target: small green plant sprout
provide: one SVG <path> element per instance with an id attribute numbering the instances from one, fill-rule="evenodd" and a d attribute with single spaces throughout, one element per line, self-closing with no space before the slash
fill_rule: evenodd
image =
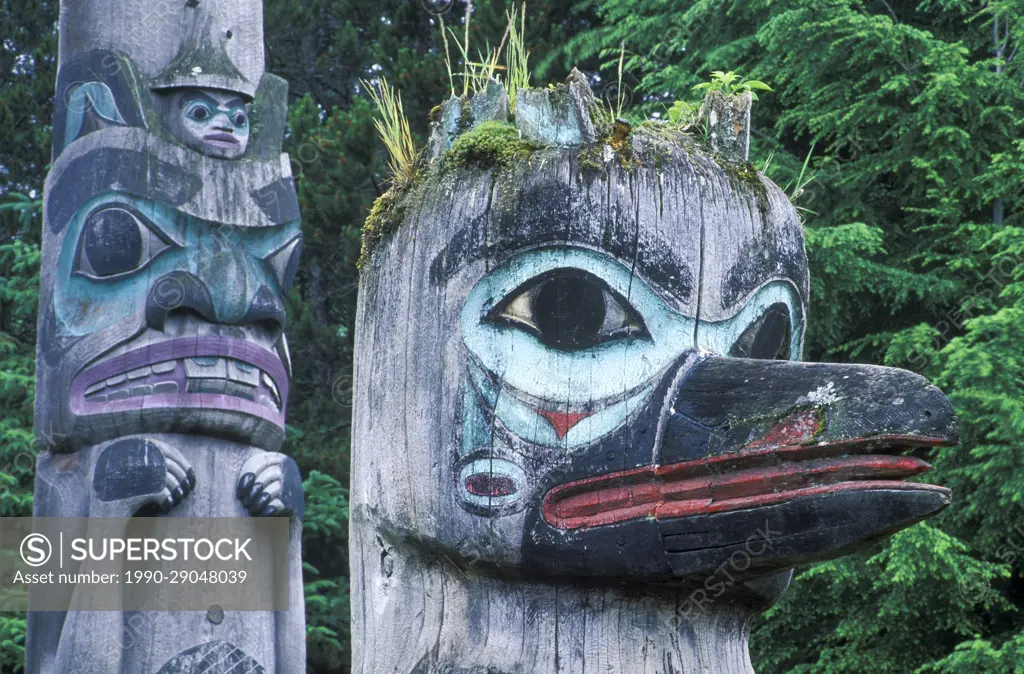
<path id="1" fill-rule="evenodd" d="M 508 40 L 506 55 L 507 72 L 505 82 L 506 93 L 509 101 L 509 110 L 513 115 L 515 111 L 517 90 L 529 87 L 530 73 L 528 66 L 529 53 L 525 47 L 525 28 L 526 6 L 524 1 L 518 15 L 514 5 L 511 12 L 506 11 L 508 22 L 506 33 Z"/>
<path id="2" fill-rule="evenodd" d="M 438 15 L 445 56 L 445 63 L 447 71 L 451 93 L 454 98 L 455 94 L 454 80 L 452 70 L 452 65 L 447 37 L 447 32 L 451 29 L 447 29 L 444 22 L 443 15 Z"/>
<path id="3" fill-rule="evenodd" d="M 706 94 L 712 92 L 719 91 L 729 96 L 741 95 L 750 92 L 754 101 L 759 100 L 754 90 L 774 92 L 765 82 L 743 78 L 733 72 L 713 71 L 710 81 L 693 86 L 692 91 L 702 91 Z"/>
<path id="4" fill-rule="evenodd" d="M 386 147 L 389 157 L 388 163 L 393 185 L 405 184 L 413 175 L 416 158 L 416 151 L 408 119 L 404 112 L 400 94 L 391 87 L 385 78 L 381 77 L 377 87 L 365 80 L 361 80 L 361 84 L 368 90 L 381 116 L 374 120 L 375 127 Z"/>
<path id="5" fill-rule="evenodd" d="M 670 125 L 682 128 L 690 126 L 696 122 L 700 106 L 699 102 L 694 102 L 681 99 L 677 99 L 670 107 L 666 108 L 666 120 Z"/>
<path id="6" fill-rule="evenodd" d="M 478 60 L 474 61 L 469 58 L 464 46 L 460 42 L 455 42 L 462 54 L 464 65 L 463 76 L 465 80 L 463 90 L 463 97 L 486 89 L 487 84 L 494 76 L 496 71 L 506 69 L 499 64 L 500 48 L 496 50 L 486 44 L 486 53 L 477 50 Z M 448 30 L 455 36 L 454 31 Z M 449 71 L 450 81 L 452 76 Z"/>
<path id="7" fill-rule="evenodd" d="M 806 187 L 817 178 L 813 175 L 807 176 L 807 171 L 812 154 L 816 143 L 812 143 L 798 175 L 795 180 L 789 182 L 783 190 L 794 205 L 802 223 L 805 218 L 804 214 L 817 215 L 817 213 L 805 207 L 797 205 L 797 201 L 803 197 L 806 191 Z"/>
<path id="8" fill-rule="evenodd" d="M 623 94 L 622 87 L 622 79 L 625 54 L 625 42 L 620 42 L 620 53 L 618 62 L 617 73 L 616 99 L 615 116 L 616 120 L 621 117 L 624 104 L 626 98 Z"/>
<path id="9" fill-rule="evenodd" d="M 628 103 L 629 95 L 628 87 L 624 92 L 622 81 L 626 53 L 625 42 L 620 42 L 620 47 L 618 51 L 616 78 L 614 89 L 614 101 L 612 101 L 612 87 L 610 83 L 602 91 L 597 101 L 599 106 L 598 113 L 598 121 L 605 125 L 612 126 L 622 117 L 623 111 Z M 602 56 L 613 52 L 609 50 L 602 50 Z"/>

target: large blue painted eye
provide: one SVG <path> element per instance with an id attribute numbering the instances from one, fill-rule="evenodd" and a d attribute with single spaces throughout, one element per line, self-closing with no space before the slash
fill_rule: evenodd
<path id="1" fill-rule="evenodd" d="M 108 205 L 96 209 L 86 217 L 80 242 L 75 271 L 82 275 L 93 278 L 105 278 L 128 273 L 141 268 L 169 245 L 157 235 L 141 216 L 126 208 Z"/>
<path id="2" fill-rule="evenodd" d="M 581 350 L 618 338 L 647 335 L 647 330 L 635 309 L 596 276 L 580 269 L 565 268 L 553 270 L 530 280 L 512 292 L 489 313 L 487 320 L 517 327 L 532 334 L 548 347 L 568 351 Z"/>

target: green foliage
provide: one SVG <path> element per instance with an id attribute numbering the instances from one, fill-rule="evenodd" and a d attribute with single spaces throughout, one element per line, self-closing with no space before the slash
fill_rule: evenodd
<path id="1" fill-rule="evenodd" d="M 721 92 L 728 96 L 736 96 L 750 93 L 754 101 L 759 100 L 753 90 L 773 91 L 768 85 L 760 81 L 742 77 L 733 72 L 714 71 L 711 76 L 710 81 L 700 83 L 691 88 L 695 91 L 703 91 L 705 96 L 713 92 Z"/>
<path id="2" fill-rule="evenodd" d="M 25 618 L 17 615 L 5 614 L 0 616 L 0 671 L 16 673 L 24 671 L 25 625 Z"/>
<path id="3" fill-rule="evenodd" d="M 50 157 L 52 105 L 56 86 L 58 2 L 49 0 L 6 0 L 0 4 L 0 201 L 10 190 L 32 195 L 40 193 Z M 0 240 L 7 241 L 13 232 L 6 227 L 6 218 L 0 218 Z"/>
<path id="4" fill-rule="evenodd" d="M 327 671 L 339 671 L 350 659 L 349 603 L 347 578 L 323 574 L 315 564 L 326 563 L 339 559 L 347 559 L 347 546 L 341 543 L 346 540 L 348 516 L 348 491 L 337 479 L 313 469 L 303 484 L 306 495 L 306 507 L 303 524 L 303 539 L 307 628 L 307 638 L 310 652 L 309 666 L 323 668 Z"/>
<path id="5" fill-rule="evenodd" d="M 698 102 L 689 101 L 682 99 L 676 99 L 670 107 L 666 108 L 666 113 L 667 121 L 671 124 L 683 128 L 687 127 L 696 122 L 697 116 L 700 106 Z"/>
<path id="6" fill-rule="evenodd" d="M 506 54 L 506 78 L 504 84 L 508 98 L 510 113 L 515 114 L 517 91 L 529 87 L 530 71 L 528 65 L 529 53 L 525 46 L 526 32 L 525 28 L 526 6 L 524 1 L 518 14 L 514 6 L 508 14 L 508 44 Z"/>
<path id="7" fill-rule="evenodd" d="M 15 240 L 11 243 L 0 245 L 0 410 L 4 411 L 0 423 L 0 517 L 24 517 L 32 515 L 32 491 L 36 451 L 36 445 L 32 425 L 33 417 L 35 354 L 34 346 L 36 314 L 39 296 L 39 273 L 40 253 L 37 245 Z M 7 614 L 0 617 L 0 672 L 23 672 L 25 626 L 23 614 Z"/>
<path id="8" fill-rule="evenodd" d="M 417 155 L 408 119 L 405 115 L 400 92 L 396 92 L 389 84 L 386 78 L 381 77 L 377 87 L 365 80 L 361 81 L 362 85 L 370 94 L 378 110 L 379 118 L 374 121 L 375 127 L 388 152 L 389 158 L 388 163 L 392 182 L 401 184 L 410 179 L 414 168 Z"/>
<path id="9" fill-rule="evenodd" d="M 15 217 L 21 234 L 29 232 L 34 219 L 37 215 L 41 214 L 42 200 L 33 198 L 15 191 L 9 191 L 0 202 L 0 214 L 9 214 Z"/>
<path id="10" fill-rule="evenodd" d="M 914 671 L 921 662 L 945 654 L 949 643 L 972 636 L 984 626 L 983 612 L 995 608 L 1008 609 L 1007 601 L 995 593 L 935 592 L 933 586 L 938 583 L 956 589 L 961 578 L 970 578 L 981 588 L 1008 575 L 1004 567 L 988 565 L 969 557 L 967 545 L 925 523 L 895 535 L 885 546 L 860 552 L 851 557 L 814 566 L 800 575 L 780 603 L 770 609 L 753 645 L 761 660 L 761 671 L 778 671 L 793 674 L 855 672 L 866 674 Z"/>

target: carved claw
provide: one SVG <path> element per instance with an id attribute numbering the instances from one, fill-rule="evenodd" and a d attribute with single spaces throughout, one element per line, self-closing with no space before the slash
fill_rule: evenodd
<path id="1" fill-rule="evenodd" d="M 262 452 L 251 457 L 243 464 L 237 485 L 236 494 L 243 506 L 251 515 L 263 517 L 296 515 L 300 520 L 303 515 L 304 505 L 301 478 L 297 465 L 289 456 L 274 452 Z"/>
<path id="2" fill-rule="evenodd" d="M 167 471 L 164 489 L 162 493 L 164 498 L 160 503 L 161 512 L 166 513 L 182 502 L 194 489 L 196 482 L 194 471 L 175 449 L 174 453 L 178 456 L 169 456 L 165 451 L 165 458 L 167 462 Z"/>

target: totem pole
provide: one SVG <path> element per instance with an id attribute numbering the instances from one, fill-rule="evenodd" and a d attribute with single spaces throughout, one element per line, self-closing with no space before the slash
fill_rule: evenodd
<path id="1" fill-rule="evenodd" d="M 303 500 L 298 466 L 281 452 L 290 367 L 286 340 L 284 298 L 294 278 L 301 247 L 297 201 L 287 156 L 282 154 L 287 100 L 287 83 L 264 71 L 262 8 L 260 0 L 149 2 L 142 0 L 80 0 L 62 3 L 52 166 L 45 185 L 35 424 L 42 448 L 37 465 L 34 514 L 38 517 L 289 517 L 289 611 L 224 611 L 218 609 L 138 614 L 80 611 L 29 614 L 26 671 L 32 674 L 80 672 L 136 674 L 306 672 L 300 541 Z M 130 616 L 135 633 L 114 649 L 106 637 L 126 634 Z"/>
<path id="2" fill-rule="evenodd" d="M 933 515 L 950 502 L 948 489 L 903 480 L 930 468 L 908 452 L 956 441 L 955 417 L 946 396 L 915 373 L 878 366 L 800 362 L 810 290 L 800 221 L 784 193 L 747 163 L 750 98 L 711 94 L 692 129 L 602 119 L 585 79 L 575 70 L 564 86 L 517 91 L 514 111 L 496 83 L 468 99 L 452 99 L 434 111 L 432 141 L 417 173 L 377 203 L 366 225 L 367 244 L 356 322 L 351 538 L 354 673 L 532 674 L 620 672 L 751 673 L 747 642 L 751 618 L 778 599 L 797 564 L 832 558 Z"/>

